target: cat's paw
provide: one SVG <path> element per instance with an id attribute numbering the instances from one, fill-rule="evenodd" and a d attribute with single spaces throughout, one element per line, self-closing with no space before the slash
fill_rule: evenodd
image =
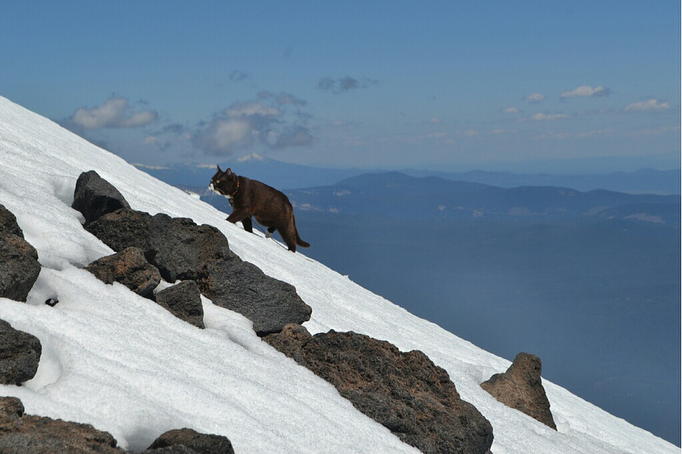
<path id="1" fill-rule="evenodd" d="M 273 235 L 274 234 L 268 231 L 266 231 L 265 234 L 265 236 L 267 239 L 272 238 Z"/>

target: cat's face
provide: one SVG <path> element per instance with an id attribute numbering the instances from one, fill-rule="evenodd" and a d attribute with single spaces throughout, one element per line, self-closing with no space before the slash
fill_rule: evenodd
<path id="1" fill-rule="evenodd" d="M 229 167 L 226 171 L 222 171 L 218 165 L 217 171 L 213 176 L 209 185 L 209 189 L 218 194 L 225 196 L 232 196 L 238 188 L 238 176 L 233 173 Z"/>

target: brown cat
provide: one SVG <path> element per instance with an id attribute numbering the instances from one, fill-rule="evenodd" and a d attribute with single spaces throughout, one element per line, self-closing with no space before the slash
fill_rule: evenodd
<path id="1" fill-rule="evenodd" d="M 310 245 L 299 237 L 295 222 L 292 205 L 286 195 L 279 191 L 258 181 L 234 174 L 230 168 L 223 172 L 217 165 L 217 171 L 211 179 L 209 189 L 228 198 L 233 209 L 233 211 L 226 220 L 233 223 L 241 221 L 246 231 L 252 232 L 252 215 L 262 225 L 267 227 L 269 238 L 277 229 L 291 252 L 296 252 L 296 246 L 309 247 Z"/>

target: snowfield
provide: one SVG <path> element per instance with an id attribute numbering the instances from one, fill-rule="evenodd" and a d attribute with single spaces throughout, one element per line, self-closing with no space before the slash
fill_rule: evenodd
<path id="1" fill-rule="evenodd" d="M 123 449 L 142 451 L 162 432 L 182 427 L 228 436 L 237 453 L 383 453 L 418 452 L 353 408 L 332 386 L 260 340 L 245 317 L 204 300 L 206 330 L 201 330 L 176 318 L 155 303 L 138 296 L 119 284 L 105 285 L 80 267 L 114 251 L 82 228 L 82 215 L 70 207 L 79 173 L 93 169 L 115 186 L 135 210 L 192 218 L 196 223 L 213 225 L 225 234 L 233 251 L 269 275 L 294 285 L 302 299 L 313 308 L 312 317 L 305 325 L 311 333 L 350 330 L 394 343 L 401 351 L 421 350 L 449 373 L 463 399 L 475 405 L 494 427 L 494 454 L 563 453 L 680 453 L 677 447 L 601 410 L 549 381 L 543 381 L 559 432 L 497 402 L 478 385 L 495 373 L 504 372 L 511 362 L 493 355 L 370 292 L 301 253 L 292 254 L 274 242 L 225 222 L 226 215 L 194 197 L 155 179 L 107 151 L 97 147 L 44 118 L 0 97 L 0 203 L 15 214 L 27 240 L 37 249 L 43 269 L 25 304 L 0 297 L 0 319 L 39 338 L 44 349 L 37 376 L 22 386 L 0 386 L 0 393 L 21 398 L 28 413 L 90 424 L 113 435 Z M 60 300 L 54 308 L 44 304 L 49 297 Z"/>

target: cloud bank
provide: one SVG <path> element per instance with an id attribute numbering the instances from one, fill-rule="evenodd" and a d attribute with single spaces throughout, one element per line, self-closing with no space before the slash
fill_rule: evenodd
<path id="1" fill-rule="evenodd" d="M 118 97 L 113 97 L 108 99 L 103 103 L 91 109 L 81 108 L 77 109 L 71 117 L 65 122 L 75 127 L 71 129 L 79 129 L 83 131 L 89 131 L 104 128 L 135 128 L 145 126 L 158 120 L 158 112 L 151 110 L 146 110 L 130 112 L 132 108 L 126 98 Z"/>
<path id="2" fill-rule="evenodd" d="M 334 79 L 330 77 L 324 77 L 319 80 L 317 87 L 323 90 L 338 94 L 361 88 L 366 88 L 379 82 L 377 80 L 365 78 L 359 80 L 349 76 L 345 76 L 345 77 Z"/>
<path id="3" fill-rule="evenodd" d="M 560 97 L 564 99 L 568 98 L 585 97 L 604 97 L 610 95 L 610 89 L 606 88 L 602 86 L 594 87 L 587 85 L 583 85 L 573 90 L 561 93 Z"/>
<path id="4" fill-rule="evenodd" d="M 633 112 L 654 111 L 661 111 L 670 109 L 670 105 L 666 102 L 662 102 L 654 98 L 652 98 L 647 100 L 636 102 L 629 105 L 624 109 L 627 111 Z"/>

